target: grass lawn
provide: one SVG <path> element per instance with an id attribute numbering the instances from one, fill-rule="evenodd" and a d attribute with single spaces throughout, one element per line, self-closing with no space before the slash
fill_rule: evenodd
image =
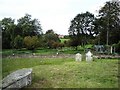
<path id="1" fill-rule="evenodd" d="M 68 41 L 71 39 L 66 39 L 62 38 L 61 40 L 60 38 L 61 43 L 65 43 L 63 42 Z"/>
<path id="2" fill-rule="evenodd" d="M 30 54 L 34 53 L 43 55 L 47 55 L 56 54 L 57 50 L 55 49 L 46 49 L 44 48 L 42 49 L 43 48 L 39 49 L 33 50 L 35 51 L 25 49 L 17 50 L 13 49 L 15 50 L 9 49 L 7 49 L 2 51 L 2 55 L 5 56 L 5 57 L 10 55 L 10 57 L 13 53 L 18 55 L 23 54 Z"/>
<path id="3" fill-rule="evenodd" d="M 94 61 L 90 63 L 88 63 L 84 61 L 80 62 L 76 62 L 74 59 L 70 58 L 50 58 L 46 59 L 38 58 L 28 58 L 30 59 L 25 58 L 21 58 L 11 59 L 3 58 L 3 77 L 4 77 L 8 74 L 18 69 L 25 68 L 31 68 L 33 69 L 33 73 L 32 75 L 33 79 L 32 81 L 32 85 L 31 85 L 27 87 L 40 88 L 117 88 L 118 86 L 118 77 L 117 79 L 118 73 L 118 60 L 116 59 L 99 59 Z"/>
<path id="4" fill-rule="evenodd" d="M 84 53 L 84 49 L 85 48 L 90 48 L 93 46 L 91 45 L 84 45 L 86 46 L 83 48 L 84 47 L 79 46 L 78 45 L 78 50 L 74 49 L 76 48 L 70 47 L 64 47 L 61 49 L 54 49 L 42 48 L 38 48 L 35 50 L 34 51 L 25 49 L 26 48 L 19 49 L 21 50 L 13 49 L 6 49 L 2 50 L 2 52 L 1 51 L 0 53 L 3 53 L 2 54 L 5 58 L 7 56 L 11 56 L 13 53 L 17 55 L 24 54 L 30 54 L 35 53 L 39 55 L 49 55 L 56 54 L 58 52 L 64 54 L 75 54 L 79 52 L 80 53 Z M 61 42 L 67 41 L 70 39 L 61 39 Z"/>
<path id="5" fill-rule="evenodd" d="M 30 54 L 35 53 L 39 55 L 52 55 L 57 53 L 58 52 L 62 54 L 76 54 L 78 52 L 82 53 L 83 51 L 83 49 L 79 50 L 75 50 L 74 48 L 63 47 L 65 48 L 59 49 L 49 49 L 43 48 L 39 48 L 33 51 L 32 50 L 28 50 L 24 49 L 18 50 L 7 49 L 2 51 L 2 54 L 5 58 L 7 56 L 11 56 L 13 53 L 18 55 L 23 54 Z"/>

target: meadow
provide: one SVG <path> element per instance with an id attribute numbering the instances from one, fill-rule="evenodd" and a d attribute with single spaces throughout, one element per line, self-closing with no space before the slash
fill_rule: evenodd
<path id="1" fill-rule="evenodd" d="M 62 38 L 61 40 L 60 38 L 61 43 L 65 43 L 63 42 L 68 41 L 71 39 L 66 39 Z"/>
<path id="2" fill-rule="evenodd" d="M 25 88 L 118 88 L 118 76 L 119 78 L 118 71 L 118 59 L 96 59 L 92 62 L 89 63 L 85 61 L 80 62 L 76 62 L 74 58 L 3 58 L 2 63 L 3 69 L 2 67 L 3 77 L 16 70 L 24 68 L 31 68 L 33 69 L 32 78 L 32 84 Z"/>
<path id="3" fill-rule="evenodd" d="M 87 45 L 86 44 L 84 48 L 80 46 L 78 46 L 77 50 L 73 47 L 64 47 L 61 49 L 56 49 L 42 48 L 38 48 L 34 50 L 27 50 L 26 48 L 18 49 L 5 49 L 1 51 L 3 52 L 1 52 L 3 57 L 10 56 L 14 53 L 14 54 L 18 55 L 23 54 L 30 54 L 34 53 L 38 55 L 49 55 L 56 54 L 58 51 L 58 53 L 67 54 L 75 54 L 79 52 L 80 53 L 85 53 L 84 50 L 88 48 L 92 48 L 94 46 L 90 44 Z M 68 39 L 61 39 L 61 42 L 63 42 L 67 40 L 70 40 Z"/>

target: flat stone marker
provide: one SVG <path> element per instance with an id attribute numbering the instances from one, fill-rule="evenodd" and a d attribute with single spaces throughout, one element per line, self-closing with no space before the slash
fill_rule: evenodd
<path id="1" fill-rule="evenodd" d="M 82 55 L 79 53 L 78 52 L 75 56 L 75 60 L 77 61 L 81 61 L 82 59 Z"/>
<path id="2" fill-rule="evenodd" d="M 31 68 L 27 69 L 29 68 L 23 68 L 25 69 L 21 69 L 14 72 L 10 74 L 2 80 L 2 89 L 4 90 L 13 89 L 11 88 L 19 89 L 31 84 L 32 78 L 32 74 L 31 76 L 32 72 L 32 69 Z"/>
<path id="3" fill-rule="evenodd" d="M 86 61 L 89 62 L 93 60 L 92 54 L 93 55 L 89 50 L 86 54 Z"/>

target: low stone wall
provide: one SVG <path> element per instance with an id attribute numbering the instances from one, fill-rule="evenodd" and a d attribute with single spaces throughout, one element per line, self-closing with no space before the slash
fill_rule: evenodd
<path id="1" fill-rule="evenodd" d="M 5 57 L 3 58 L 75 58 L 75 54 L 60 54 L 56 55 L 58 54 L 48 55 L 36 55 L 26 54 L 28 55 L 24 54 L 22 55 L 18 55 Z"/>
<path id="2" fill-rule="evenodd" d="M 2 80 L 2 88 L 3 90 L 12 89 L 18 89 L 22 88 L 31 84 L 32 78 L 32 70 L 30 67 L 29 69 L 25 68 L 23 69 L 21 69 L 14 72 L 10 74 Z"/>
<path id="3" fill-rule="evenodd" d="M 111 55 L 97 55 L 95 56 L 94 57 L 94 58 L 101 59 L 120 59 L 120 56 L 118 55 L 115 56 Z"/>

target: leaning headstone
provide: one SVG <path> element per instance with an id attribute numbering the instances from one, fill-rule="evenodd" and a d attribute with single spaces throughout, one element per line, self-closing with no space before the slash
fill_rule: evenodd
<path id="1" fill-rule="evenodd" d="M 92 54 L 93 55 L 89 50 L 86 54 L 86 61 L 89 62 L 93 60 Z"/>
<path id="2" fill-rule="evenodd" d="M 32 70 L 30 67 L 29 69 L 25 68 L 23 69 L 21 69 L 14 72 L 10 74 L 2 80 L 2 89 L 4 90 L 13 89 L 16 88 L 14 89 L 19 89 L 24 87 L 30 85 L 32 80 Z"/>
<path id="3" fill-rule="evenodd" d="M 82 55 L 79 53 L 78 52 L 75 56 L 75 60 L 77 61 L 81 61 L 82 59 Z"/>

